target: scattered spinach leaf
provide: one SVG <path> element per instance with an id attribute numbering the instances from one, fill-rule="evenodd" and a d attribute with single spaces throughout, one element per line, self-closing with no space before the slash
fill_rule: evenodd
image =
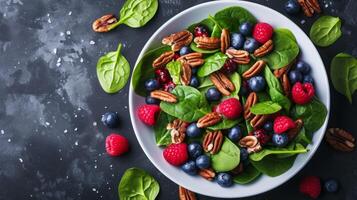
<path id="1" fill-rule="evenodd" d="M 233 181 L 238 184 L 246 184 L 250 183 L 258 178 L 261 174 L 257 169 L 250 164 L 246 167 L 244 167 L 244 171 L 240 174 L 238 176 L 234 176 Z"/>
<path id="2" fill-rule="evenodd" d="M 217 172 L 226 172 L 232 170 L 239 165 L 240 161 L 240 149 L 232 142 L 227 138 L 225 138 L 220 151 L 217 154 L 211 155 L 212 168 Z"/>
<path id="3" fill-rule="evenodd" d="M 277 112 L 281 110 L 282 108 L 279 104 L 275 103 L 272 101 L 263 101 L 265 102 L 260 102 L 251 107 L 250 110 L 253 114 L 257 115 L 266 114 L 272 114 Z"/>
<path id="4" fill-rule="evenodd" d="M 158 117 L 157 122 L 154 126 L 153 128 L 154 128 L 156 144 L 159 146 L 166 146 L 170 144 L 171 144 L 171 131 L 167 129 L 167 125 L 173 120 L 174 120 L 174 117 L 171 116 L 164 112 L 160 112 L 159 116 Z"/>
<path id="5" fill-rule="evenodd" d="M 166 65 L 166 69 L 168 70 L 173 82 L 177 85 L 180 85 L 181 83 L 180 79 L 181 69 L 181 63 L 178 61 L 172 61 Z"/>
<path id="6" fill-rule="evenodd" d="M 317 46 L 326 47 L 334 43 L 337 39 L 341 37 L 342 34 L 341 29 L 341 22 L 340 18 L 331 16 L 322 16 L 314 22 L 310 30 L 310 37 L 311 39 Z"/>
<path id="7" fill-rule="evenodd" d="M 205 59 L 205 63 L 199 68 L 197 74 L 199 77 L 203 77 L 207 76 L 216 71 L 217 71 L 222 68 L 227 58 L 228 57 L 224 54 L 220 52 L 218 52 L 211 56 L 210 56 Z"/>
<path id="8" fill-rule="evenodd" d="M 239 28 L 239 25 L 243 23 L 244 22 L 249 22 L 253 24 L 255 24 L 257 20 L 256 19 L 249 11 L 243 8 L 238 6 L 233 6 L 235 7 L 229 7 L 219 11 L 214 15 L 214 19 L 223 27 L 221 28 L 226 28 L 232 32 L 238 32 Z"/>

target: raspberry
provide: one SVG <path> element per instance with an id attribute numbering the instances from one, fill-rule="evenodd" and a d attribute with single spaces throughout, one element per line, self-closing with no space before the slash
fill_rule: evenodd
<path id="1" fill-rule="evenodd" d="M 261 145 L 264 145 L 268 143 L 271 139 L 271 135 L 266 134 L 265 130 L 264 129 L 260 129 L 249 133 L 249 135 L 255 136 L 258 140 Z"/>
<path id="2" fill-rule="evenodd" d="M 319 177 L 313 176 L 307 176 L 301 180 L 299 189 L 301 193 L 305 194 L 314 199 L 318 198 L 321 192 L 321 185 Z"/>
<path id="3" fill-rule="evenodd" d="M 106 152 L 111 156 L 119 156 L 125 153 L 129 150 L 129 145 L 128 141 L 124 136 L 117 134 L 112 133 L 106 137 L 105 145 L 106 149 Z"/>
<path id="4" fill-rule="evenodd" d="M 180 57 L 180 54 L 176 53 L 175 52 L 173 59 L 176 60 Z"/>
<path id="5" fill-rule="evenodd" d="M 197 37 L 209 37 L 209 35 L 206 27 L 202 25 L 198 25 L 200 26 L 196 26 L 194 29 L 194 36 Z"/>
<path id="6" fill-rule="evenodd" d="M 234 119 L 239 118 L 242 112 L 242 108 L 241 104 L 239 100 L 235 98 L 230 98 L 221 102 L 217 107 L 216 111 L 224 116 L 228 119 Z"/>
<path id="7" fill-rule="evenodd" d="M 237 66 L 235 62 L 231 59 L 227 59 L 223 66 L 223 71 L 227 74 L 231 74 L 236 71 Z"/>
<path id="8" fill-rule="evenodd" d="M 179 144 L 172 144 L 167 147 L 163 152 L 163 156 L 166 161 L 172 165 L 177 166 L 179 166 L 185 163 L 188 159 L 187 144 L 185 143 L 181 143 Z"/>
<path id="9" fill-rule="evenodd" d="M 292 100 L 297 104 L 301 104 L 299 105 L 305 104 L 311 101 L 315 94 L 315 90 L 312 84 L 310 83 L 305 83 L 303 84 L 299 82 L 298 82 L 294 84 L 292 88 Z"/>
<path id="10" fill-rule="evenodd" d="M 258 41 L 259 43 L 263 44 L 272 38 L 273 33 L 273 29 L 272 26 L 266 23 L 257 23 L 254 27 L 253 31 L 253 35 L 254 39 Z"/>
<path id="11" fill-rule="evenodd" d="M 165 83 L 163 87 L 164 91 L 171 92 L 176 86 L 176 84 L 174 82 L 170 81 L 166 83 Z"/>
<path id="12" fill-rule="evenodd" d="M 149 104 L 151 105 L 143 105 L 138 108 L 137 111 L 138 116 L 141 121 L 146 124 L 150 126 L 152 126 L 156 123 L 156 119 L 158 114 L 160 111 L 160 107 L 157 105 Z"/>
<path id="13" fill-rule="evenodd" d="M 290 129 L 295 128 L 296 126 L 295 122 L 290 118 L 286 116 L 279 116 L 274 119 L 274 124 L 273 128 L 275 133 L 280 134 L 284 133 L 285 132 Z"/>
<path id="14" fill-rule="evenodd" d="M 169 82 L 171 79 L 171 77 L 167 69 L 165 68 L 158 68 L 160 69 L 156 69 L 155 72 L 156 77 L 158 81 L 162 84 Z"/>

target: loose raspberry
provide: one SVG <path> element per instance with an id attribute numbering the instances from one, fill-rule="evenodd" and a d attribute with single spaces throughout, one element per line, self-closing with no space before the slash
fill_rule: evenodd
<path id="1" fill-rule="evenodd" d="M 252 132 L 251 132 L 247 135 L 251 135 L 256 137 L 261 145 L 264 145 L 268 143 L 271 139 L 271 135 L 266 134 L 265 130 L 263 129 L 259 129 L 257 130 L 256 130 Z"/>
<path id="2" fill-rule="evenodd" d="M 303 84 L 299 82 L 298 82 L 294 84 L 292 88 L 292 99 L 296 104 L 300 104 L 300 105 L 308 103 L 312 100 L 315 94 L 315 90 L 313 85 L 310 83 L 305 83 Z"/>
<path id="3" fill-rule="evenodd" d="M 299 189 L 301 193 L 305 194 L 314 199 L 318 198 L 321 192 L 321 185 L 319 177 L 313 176 L 307 176 L 301 180 Z"/>
<path id="4" fill-rule="evenodd" d="M 272 26 L 266 23 L 257 23 L 254 27 L 253 31 L 253 35 L 254 39 L 258 41 L 259 43 L 263 44 L 272 38 L 273 33 L 273 29 Z"/>
<path id="5" fill-rule="evenodd" d="M 239 118 L 242 112 L 242 108 L 241 104 L 239 100 L 235 98 L 230 98 L 221 102 L 217 107 L 216 111 L 224 116 L 228 119 L 234 119 Z"/>
<path id="6" fill-rule="evenodd" d="M 149 104 L 151 105 L 143 105 L 138 108 L 137 111 L 138 116 L 141 121 L 146 124 L 150 126 L 151 126 L 155 125 L 157 116 L 160 111 L 160 107 L 157 105 Z"/>
<path id="7" fill-rule="evenodd" d="M 295 122 L 290 118 L 282 115 L 275 118 L 274 122 L 274 126 L 273 128 L 275 133 L 280 134 L 284 133 L 285 132 L 290 129 L 295 128 L 296 126 Z"/>
<path id="8" fill-rule="evenodd" d="M 124 136 L 117 134 L 112 133 L 106 137 L 105 145 L 106 149 L 106 152 L 111 156 L 119 156 L 125 153 L 129 150 L 129 143 L 127 139 Z"/>
<path id="9" fill-rule="evenodd" d="M 172 144 L 167 147 L 163 152 L 163 156 L 168 163 L 175 166 L 179 166 L 185 163 L 188 159 L 187 144 L 185 143 L 182 143 L 178 144 Z"/>

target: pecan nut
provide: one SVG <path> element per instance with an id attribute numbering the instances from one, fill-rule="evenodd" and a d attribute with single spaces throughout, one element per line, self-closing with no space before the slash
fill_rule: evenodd
<path id="1" fill-rule="evenodd" d="M 163 101 L 171 103 L 176 103 L 177 101 L 177 99 L 175 95 L 169 92 L 162 90 L 155 90 L 151 92 L 150 95 L 152 97 L 160 100 Z"/>
<path id="2" fill-rule="evenodd" d="M 177 61 L 180 61 L 182 63 L 186 63 L 192 67 L 196 67 L 202 65 L 204 62 L 203 55 L 202 53 L 194 52 L 195 53 L 190 53 L 182 56 L 177 59 Z"/>
<path id="3" fill-rule="evenodd" d="M 182 63 L 181 66 L 182 70 L 181 71 L 181 83 L 184 85 L 189 85 L 191 79 L 192 73 L 191 67 L 186 63 Z"/>
<path id="4" fill-rule="evenodd" d="M 321 13 L 321 10 L 318 0 L 298 0 L 298 2 L 301 6 L 304 13 L 307 17 L 311 17 L 315 12 L 320 13 Z"/>
<path id="5" fill-rule="evenodd" d="M 240 64 L 247 64 L 251 61 L 250 60 L 249 52 L 248 52 L 244 50 L 237 50 L 233 48 L 230 48 L 226 50 L 226 55 L 234 61 L 235 63 Z"/>
<path id="6" fill-rule="evenodd" d="M 247 71 L 242 74 L 243 78 L 248 79 L 259 74 L 264 68 L 266 63 L 262 60 L 259 60 L 255 62 Z"/>
<path id="7" fill-rule="evenodd" d="M 290 129 L 287 133 L 287 134 L 289 141 L 292 141 L 299 133 L 303 126 L 303 121 L 302 119 L 299 119 L 295 120 L 295 126 L 296 124 L 295 128 Z"/>
<path id="8" fill-rule="evenodd" d="M 212 50 L 220 48 L 220 44 L 221 44 L 220 38 L 208 37 L 195 37 L 194 40 L 198 48 L 209 50 Z"/>
<path id="9" fill-rule="evenodd" d="M 350 152 L 354 150 L 355 148 L 355 139 L 352 134 L 342 129 L 336 128 L 329 128 L 326 133 L 326 135 L 325 137 L 328 144 L 336 150 L 344 152 Z"/>
<path id="10" fill-rule="evenodd" d="M 171 137 L 172 143 L 177 144 L 182 143 L 184 140 L 185 139 L 187 126 L 189 125 L 188 123 L 183 121 L 179 119 L 175 119 L 175 120 L 168 124 L 167 126 L 167 130 L 171 130 Z"/>
<path id="11" fill-rule="evenodd" d="M 263 126 L 268 119 L 269 119 L 269 115 L 256 115 L 251 119 L 250 124 L 253 128 L 255 130 Z"/>
<path id="12" fill-rule="evenodd" d="M 173 51 L 169 51 L 167 52 L 166 52 L 162 54 L 157 58 L 153 61 L 152 66 L 155 68 L 163 67 L 164 66 L 168 63 L 173 60 L 175 53 Z"/>
<path id="13" fill-rule="evenodd" d="M 179 186 L 179 200 L 196 200 L 196 196 L 195 193 L 194 193 L 191 191 L 181 186 Z"/>
<path id="14" fill-rule="evenodd" d="M 177 52 L 175 51 L 179 51 L 182 47 L 189 45 L 192 42 L 193 38 L 193 34 L 189 31 L 188 30 L 185 30 L 175 33 L 172 34 L 164 38 L 163 37 L 162 44 L 169 45 L 171 46 L 172 51 Z"/>
<path id="15" fill-rule="evenodd" d="M 92 27 L 93 31 L 98 32 L 107 32 L 111 30 L 112 28 L 112 26 L 111 25 L 116 23 L 118 21 L 116 17 L 112 14 L 107 14 L 97 19 L 92 23 Z"/>
<path id="16" fill-rule="evenodd" d="M 229 30 L 224 28 L 223 30 L 222 28 L 221 37 L 221 52 L 224 53 L 225 53 L 225 52 L 229 47 L 231 42 L 230 41 L 230 35 Z"/>
<path id="17" fill-rule="evenodd" d="M 284 73 L 281 79 L 280 79 L 283 89 L 285 96 L 290 96 L 291 88 L 291 86 L 287 73 Z"/>
<path id="18" fill-rule="evenodd" d="M 280 78 L 285 74 L 287 74 L 290 69 L 292 66 L 293 65 L 295 64 L 296 59 L 294 59 L 294 60 L 285 66 L 281 68 L 274 70 L 274 72 L 273 72 L 275 77 Z"/>
<path id="19" fill-rule="evenodd" d="M 258 102 L 258 97 L 256 93 L 255 92 L 251 92 L 248 96 L 245 103 L 244 108 L 244 119 L 249 120 L 255 115 L 250 111 L 250 108 Z"/>
<path id="20" fill-rule="evenodd" d="M 260 47 L 254 51 L 254 56 L 257 57 L 262 57 L 266 55 L 272 51 L 274 46 L 273 44 L 273 40 L 269 39 L 271 40 L 269 40 Z"/>
<path id="21" fill-rule="evenodd" d="M 247 136 L 243 137 L 239 142 L 239 144 L 242 148 L 243 147 L 247 148 L 248 153 L 259 152 L 262 148 L 257 137 L 253 136 Z"/>
<path id="22" fill-rule="evenodd" d="M 203 149 L 206 153 L 207 152 L 211 154 L 215 154 L 219 152 L 221 148 L 223 141 L 224 137 L 221 131 L 216 131 L 212 132 L 208 132 L 205 136 L 202 143 Z"/>
<path id="23" fill-rule="evenodd" d="M 199 175 L 207 180 L 212 181 L 215 177 L 216 174 L 215 173 L 212 169 L 200 169 L 198 173 Z"/>
<path id="24" fill-rule="evenodd" d="M 220 114 L 216 112 L 213 112 L 209 113 L 200 118 L 197 122 L 197 127 L 199 128 L 203 128 L 208 127 L 214 125 L 218 123 L 222 120 L 222 118 Z"/>
<path id="25" fill-rule="evenodd" d="M 210 79 L 217 88 L 223 95 L 228 96 L 236 89 L 234 85 L 224 73 L 220 72 L 215 72 L 210 75 Z"/>

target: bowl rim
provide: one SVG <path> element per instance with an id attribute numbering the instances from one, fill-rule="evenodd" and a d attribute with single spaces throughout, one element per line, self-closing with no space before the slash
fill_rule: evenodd
<path id="1" fill-rule="evenodd" d="M 304 167 L 311 159 L 314 155 L 321 143 L 325 133 L 329 119 L 330 111 L 330 86 L 328 81 L 326 69 L 320 54 L 317 49 L 315 45 L 312 46 L 316 51 L 318 56 L 319 57 L 315 58 L 322 62 L 323 70 L 323 76 L 327 85 L 328 90 L 326 91 L 327 95 L 326 103 L 327 115 L 325 120 L 323 124 L 319 130 L 323 130 L 321 135 L 313 145 L 310 149 L 310 153 L 305 160 L 304 163 L 299 165 L 292 173 L 286 175 L 285 174 L 286 178 L 278 184 L 270 188 L 266 188 L 261 190 L 256 193 L 252 194 L 236 196 L 233 195 L 229 196 L 221 196 L 209 194 L 206 194 L 201 191 L 197 191 L 193 190 L 191 191 L 204 195 L 219 198 L 240 198 L 258 195 L 274 189 L 280 186 L 285 183 L 293 177 L 304 168 Z M 149 39 L 145 44 L 136 60 L 134 68 L 132 70 L 134 71 L 137 65 L 145 54 L 147 52 L 152 48 L 155 37 L 157 35 L 165 28 L 174 21 L 178 18 L 194 10 L 198 9 L 202 7 L 207 6 L 229 2 L 230 3 L 235 3 L 239 6 L 244 7 L 246 5 L 254 6 L 269 10 L 270 12 L 283 18 L 291 23 L 291 26 L 295 26 L 295 28 L 301 30 L 304 36 L 308 37 L 304 31 L 291 20 L 287 17 L 275 10 L 266 6 L 257 3 L 245 1 L 229 0 L 223 0 L 219 1 L 214 1 L 202 3 L 186 9 L 172 17 L 153 33 Z M 129 107 L 130 117 L 134 132 L 137 139 L 141 147 L 146 155 L 149 159 L 152 164 L 163 174 L 169 179 L 178 185 L 181 185 L 189 189 L 189 184 L 184 184 L 180 183 L 174 176 L 169 175 L 160 165 L 160 164 L 154 161 L 155 159 L 148 153 L 149 149 L 145 147 L 144 142 L 139 135 L 139 130 L 136 124 L 137 122 L 136 117 L 136 111 L 133 105 L 133 99 L 135 94 L 132 83 L 134 73 L 132 72 L 131 76 L 129 92 Z M 307 41 L 312 43 L 311 40 Z M 279 176 L 283 176 L 286 172 L 285 173 Z M 293 166 L 296 164 L 295 161 Z"/>

